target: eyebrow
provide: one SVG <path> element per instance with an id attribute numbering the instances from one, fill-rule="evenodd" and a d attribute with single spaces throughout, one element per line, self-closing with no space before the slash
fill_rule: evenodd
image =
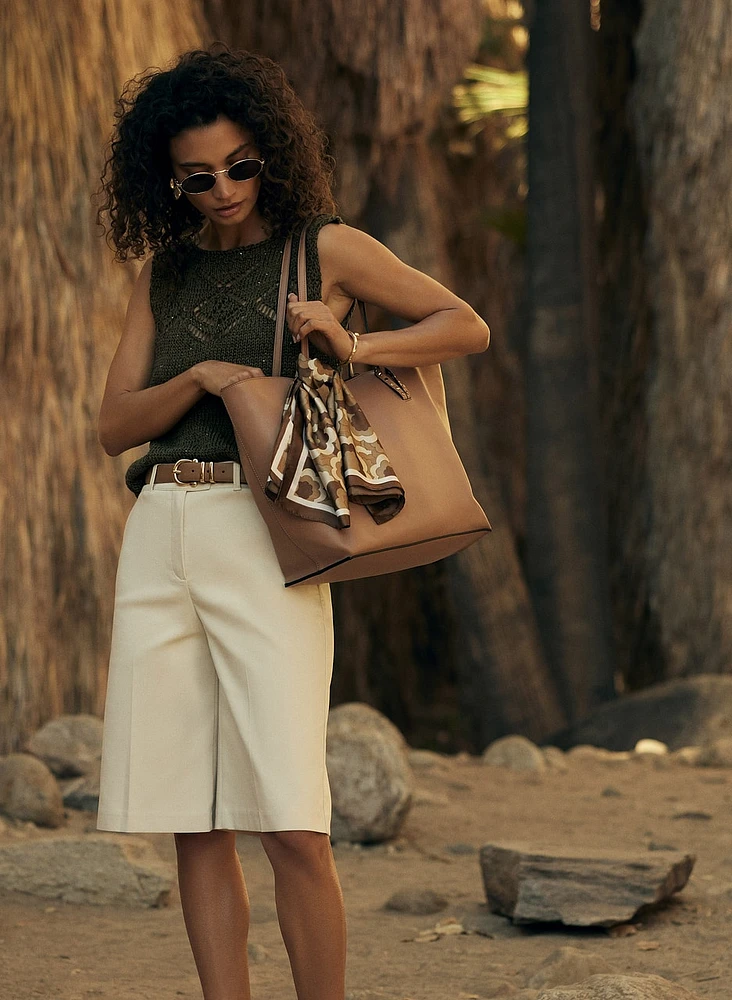
<path id="1" fill-rule="evenodd" d="M 231 157 L 244 150 L 252 148 L 252 143 L 248 142 L 245 142 L 227 155 L 226 159 L 230 159 Z M 189 161 L 178 164 L 182 167 L 198 167 L 202 166 L 205 167 L 209 165 L 201 162 L 193 162 Z"/>

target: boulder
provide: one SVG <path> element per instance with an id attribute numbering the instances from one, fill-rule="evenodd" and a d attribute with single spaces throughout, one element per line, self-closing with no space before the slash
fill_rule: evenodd
<path id="1" fill-rule="evenodd" d="M 131 838 L 110 836 L 106 834 L 87 834 L 82 837 L 64 836 L 0 844 L 0 889 L 12 891 L 74 903 L 156 907 L 166 904 L 175 880 L 175 867 L 161 859 L 150 842 L 139 837 Z"/>
<path id="2" fill-rule="evenodd" d="M 385 737 L 391 739 L 398 748 L 408 754 L 412 751 L 405 738 L 397 726 L 384 714 L 369 704 L 361 702 L 347 702 L 334 707 L 329 711 L 328 726 L 328 736 L 344 733 L 367 731 L 377 731 Z"/>
<path id="3" fill-rule="evenodd" d="M 64 805 L 74 809 L 94 812 L 98 809 L 100 782 L 100 770 L 101 760 L 97 759 L 88 773 L 59 783 L 61 787 Z"/>
<path id="4" fill-rule="evenodd" d="M 367 712 L 346 704 L 331 711 L 327 731 L 327 765 L 332 801 L 331 841 L 376 842 L 393 838 L 399 831 L 412 804 L 414 789 L 414 774 L 408 760 L 406 744 L 395 726 L 369 706 L 362 706 Z"/>
<path id="5" fill-rule="evenodd" d="M 22 749 L 42 759 L 57 777 L 71 777 L 84 774 L 93 769 L 95 763 L 101 756 L 103 720 L 95 715 L 87 714 L 68 714 L 59 716 L 51 720 L 33 734 L 26 742 Z"/>
<path id="6" fill-rule="evenodd" d="M 575 984 L 597 974 L 612 973 L 617 971 L 600 955 L 570 946 L 561 947 L 550 953 L 527 983 L 530 988 L 538 989 Z"/>
<path id="7" fill-rule="evenodd" d="M 611 751 L 604 748 L 585 744 L 579 744 L 568 749 L 566 756 L 572 761 L 579 760 L 584 760 L 612 765 L 626 763 L 632 759 L 632 754 L 627 751 Z"/>
<path id="8" fill-rule="evenodd" d="M 18 753 L 0 758 L 0 811 L 15 819 L 31 821 L 39 825 L 53 828 L 61 826 L 64 822 L 64 812 L 61 792 L 54 776 L 45 763 L 36 757 L 28 754 Z"/>
<path id="9" fill-rule="evenodd" d="M 662 756 L 668 754 L 668 746 L 664 743 L 658 740 L 645 738 L 638 741 L 634 748 L 635 755 L 643 755 Z"/>
<path id="10" fill-rule="evenodd" d="M 516 771 L 543 772 L 548 767 L 542 750 L 527 738 L 521 735 L 509 735 L 496 740 L 485 749 L 482 755 L 482 762 L 488 765 L 502 767 Z"/>
<path id="11" fill-rule="evenodd" d="M 693 993 L 681 986 L 655 975 L 632 974 L 634 975 L 596 975 L 577 985 L 546 990 L 539 993 L 537 1000 L 702 1000 L 697 993 Z"/>
<path id="12" fill-rule="evenodd" d="M 732 767 L 732 738 L 727 737 L 711 741 L 704 744 L 699 750 L 695 763 L 699 766 L 705 767 L 726 768 Z"/>
<path id="13" fill-rule="evenodd" d="M 701 755 L 702 747 L 686 746 L 678 749 L 669 754 L 669 759 L 674 763 L 679 763 L 688 766 L 697 766 Z"/>
<path id="14" fill-rule="evenodd" d="M 552 736 L 547 742 L 564 749 L 577 744 L 590 744 L 612 750 L 632 750 L 640 739 L 650 738 L 663 742 L 673 751 L 685 746 L 697 746 L 725 737 L 732 737 L 732 675 L 700 675 L 693 677 L 671 680 L 607 702 L 583 720 Z"/>
<path id="15" fill-rule="evenodd" d="M 479 856 L 487 902 L 491 910 L 509 917 L 516 923 L 559 922 L 571 926 L 611 926 L 629 921 L 641 908 L 661 902 L 685 887 L 696 859 L 693 855 L 670 851 L 645 852 L 641 855 L 624 852 L 574 851 L 564 848 L 535 849 L 521 844 L 487 844 L 481 847 Z"/>

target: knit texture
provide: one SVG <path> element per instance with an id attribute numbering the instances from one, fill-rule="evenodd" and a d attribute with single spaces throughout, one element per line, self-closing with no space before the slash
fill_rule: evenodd
<path id="1" fill-rule="evenodd" d="M 282 236 L 227 250 L 212 251 L 190 246 L 183 283 L 175 284 L 154 255 L 150 281 L 150 305 L 156 323 L 153 360 L 148 386 L 159 385 L 204 360 L 218 360 L 261 368 L 265 375 L 271 375 L 279 276 L 286 237 Z M 240 460 L 231 421 L 221 398 L 209 392 L 183 415 L 166 433 L 152 440 L 147 453 L 130 464 L 124 477 L 128 487 L 136 496 L 141 492 L 147 470 L 155 464 L 173 462 L 183 457 L 209 461 Z M 317 246 L 318 233 L 325 223 L 344 223 L 339 215 L 323 214 L 311 220 L 306 236 L 308 301 L 321 298 L 321 274 Z M 284 333 L 281 375 L 295 377 L 300 346 L 293 343 L 286 324 Z M 294 229 L 288 289 L 297 293 L 297 249 L 302 223 Z M 311 355 L 332 363 L 338 362 L 310 345 Z"/>

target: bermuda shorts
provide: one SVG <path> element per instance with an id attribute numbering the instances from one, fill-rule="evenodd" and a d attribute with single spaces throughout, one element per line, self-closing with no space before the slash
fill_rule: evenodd
<path id="1" fill-rule="evenodd" d="M 126 520 L 118 564 L 104 718 L 97 829 L 124 832 L 205 832 L 216 828 L 250 832 L 302 829 L 330 833 L 331 796 L 326 765 L 326 734 L 333 663 L 333 617 L 329 584 L 306 584 L 286 589 L 268 531 L 250 492 L 235 470 L 234 483 L 183 485 L 152 482 L 143 486 Z"/>

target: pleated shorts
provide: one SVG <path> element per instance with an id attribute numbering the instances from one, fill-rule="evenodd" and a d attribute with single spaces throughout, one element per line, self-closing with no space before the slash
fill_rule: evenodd
<path id="1" fill-rule="evenodd" d="M 218 828 L 250 832 L 302 829 L 330 833 L 331 797 L 326 766 L 326 733 L 333 663 L 333 619 L 329 584 L 302 585 L 286 589 L 269 534 L 247 485 L 236 482 L 190 485 L 145 483 L 127 518 L 118 563 L 104 719 L 97 829 L 124 832 L 203 832 Z"/>

